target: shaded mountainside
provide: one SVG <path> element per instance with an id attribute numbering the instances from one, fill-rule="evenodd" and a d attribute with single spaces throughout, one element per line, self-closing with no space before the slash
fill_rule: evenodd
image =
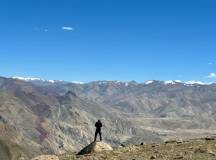
<path id="1" fill-rule="evenodd" d="M 114 81 L 100 81 L 83 84 L 79 84 L 56 81 L 51 83 L 46 81 L 34 80 L 26 82 L 22 80 L 6 78 L 0 78 L 0 138 L 3 139 L 9 138 L 11 142 L 27 148 L 35 155 L 44 153 L 53 154 L 51 153 L 61 154 L 67 152 L 78 151 L 92 141 L 94 137 L 94 124 L 97 119 L 101 119 L 103 123 L 103 133 L 104 140 L 115 146 L 144 142 L 160 142 L 169 138 L 180 137 L 188 138 L 214 134 L 216 129 L 215 121 L 216 119 L 216 85 L 201 85 L 197 84 L 193 85 L 188 85 L 181 83 L 175 83 L 165 84 L 159 81 L 153 81 L 147 84 L 139 84 L 135 82 L 126 83 Z"/>

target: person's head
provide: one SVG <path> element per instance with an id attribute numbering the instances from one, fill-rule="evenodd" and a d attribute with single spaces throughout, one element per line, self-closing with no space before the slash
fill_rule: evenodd
<path id="1" fill-rule="evenodd" d="M 97 121 L 100 122 L 100 120 Z"/>

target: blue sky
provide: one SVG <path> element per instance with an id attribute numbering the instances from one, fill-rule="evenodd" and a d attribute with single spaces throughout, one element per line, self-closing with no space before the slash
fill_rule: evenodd
<path id="1" fill-rule="evenodd" d="M 0 57 L 1 61 L 0 66 L 0 75 L 9 77 L 14 76 L 24 76 L 41 77 L 47 79 L 90 81 L 97 80 L 121 80 L 125 81 L 134 80 L 141 82 L 147 80 L 155 79 L 160 80 L 179 79 L 185 81 L 189 80 L 216 81 L 216 0 L 18 0 L 2 0 L 0 7 Z"/>

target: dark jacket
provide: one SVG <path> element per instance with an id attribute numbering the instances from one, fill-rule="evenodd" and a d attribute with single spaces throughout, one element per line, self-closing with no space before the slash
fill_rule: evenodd
<path id="1" fill-rule="evenodd" d="M 96 122 L 95 124 L 96 130 L 101 130 L 102 124 L 101 122 Z"/>

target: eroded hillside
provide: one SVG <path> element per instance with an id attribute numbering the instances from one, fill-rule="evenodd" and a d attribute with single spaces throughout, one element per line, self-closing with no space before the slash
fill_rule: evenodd
<path id="1" fill-rule="evenodd" d="M 90 143 L 94 137 L 94 123 L 100 118 L 103 124 L 102 132 L 104 140 L 114 146 L 133 144 L 138 144 L 142 142 L 149 143 L 158 143 L 168 139 L 177 138 L 191 138 L 211 135 L 216 133 L 216 120 L 215 116 L 216 112 L 216 85 L 186 84 L 177 82 L 167 83 L 159 81 L 151 81 L 151 83 L 143 83 L 129 82 L 127 83 L 115 81 L 102 81 L 79 84 L 55 81 L 51 82 L 46 81 L 34 80 L 27 81 L 8 78 L 0 78 L 0 139 L 8 138 L 11 142 L 30 149 L 35 154 L 53 154 L 51 153 L 60 154 L 79 150 L 84 146 Z"/>

